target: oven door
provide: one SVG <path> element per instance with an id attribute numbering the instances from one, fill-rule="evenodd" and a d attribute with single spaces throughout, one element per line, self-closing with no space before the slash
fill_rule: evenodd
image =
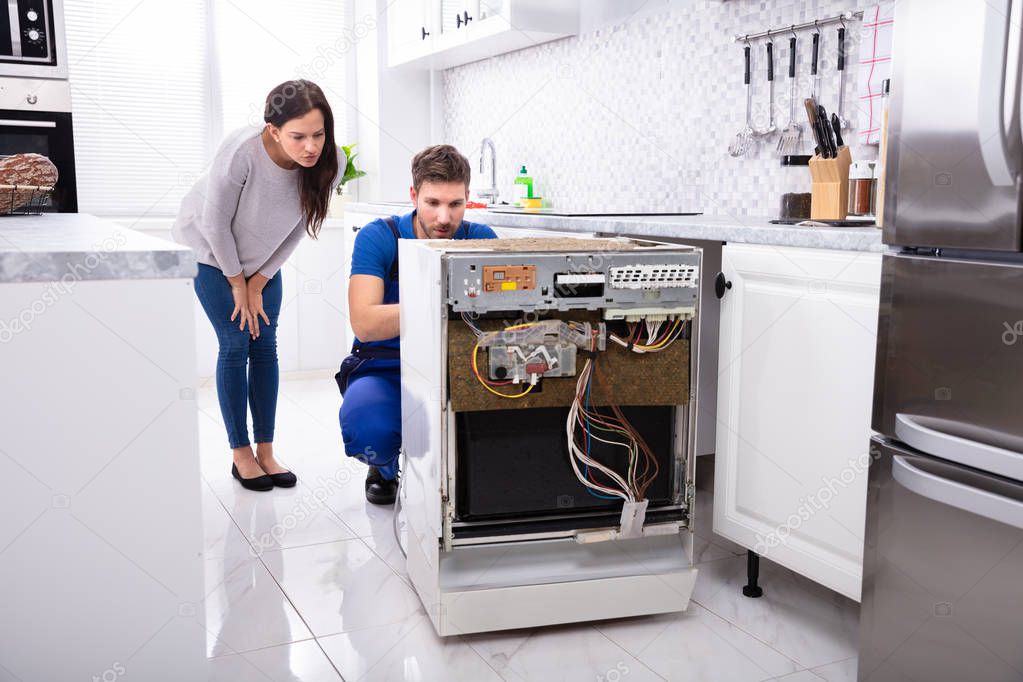
<path id="1" fill-rule="evenodd" d="M 32 112 L 13 110 L 0 110 L 0 156 L 28 153 L 36 153 L 48 157 L 58 169 L 58 179 L 51 196 L 45 199 L 41 208 L 45 212 L 77 212 L 78 208 L 71 113 L 62 112 Z"/>

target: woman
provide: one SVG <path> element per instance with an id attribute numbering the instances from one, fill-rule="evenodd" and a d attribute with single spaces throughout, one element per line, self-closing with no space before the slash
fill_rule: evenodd
<path id="1" fill-rule="evenodd" d="M 194 249 L 200 269 L 194 281 L 196 294 L 213 326 L 220 344 L 215 374 L 218 398 L 233 457 L 232 475 L 247 489 L 258 490 L 295 486 L 297 477 L 275 461 L 273 443 L 279 374 L 276 344 L 277 320 L 282 301 L 281 267 L 306 233 L 316 238 L 327 212 L 329 199 L 348 161 L 335 143 L 333 114 L 320 88 L 308 80 L 291 80 L 277 86 L 267 95 L 264 113 L 265 127 L 246 127 L 228 135 L 207 170 L 185 197 L 172 230 L 175 240 Z M 254 453 L 248 435 L 246 407 L 252 410 Z"/>

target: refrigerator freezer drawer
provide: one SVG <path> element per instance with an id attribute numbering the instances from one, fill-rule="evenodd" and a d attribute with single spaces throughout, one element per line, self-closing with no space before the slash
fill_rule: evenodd
<path id="1" fill-rule="evenodd" d="M 1017 680 L 1023 677 L 1023 650 L 1019 645 L 1023 627 L 1023 553 L 1023 486 L 925 456 L 900 444 L 873 439 L 871 449 L 860 636 L 859 678 L 861 682 L 900 679 L 954 680 Z"/>
<path id="2" fill-rule="evenodd" d="M 1005 251 L 1020 251 L 1020 177 L 1022 157 L 1020 132 L 1020 3 L 1007 0 L 964 2 L 960 0 L 899 0 L 897 6 L 898 26 L 894 48 L 890 124 L 884 236 L 885 244 Z"/>
<path id="3" fill-rule="evenodd" d="M 1023 481 L 1023 380 L 1023 264 L 996 263 L 907 255 L 887 255 L 883 258 L 879 334 L 875 373 L 874 430 L 904 442 L 926 453 Z"/>

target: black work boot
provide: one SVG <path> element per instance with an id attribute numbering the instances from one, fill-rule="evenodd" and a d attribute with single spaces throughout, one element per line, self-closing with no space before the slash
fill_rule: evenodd
<path id="1" fill-rule="evenodd" d="M 395 502 L 398 485 L 397 480 L 388 480 L 384 479 L 378 468 L 374 466 L 369 466 L 369 470 L 367 476 L 365 484 L 365 491 L 367 500 L 371 503 L 378 505 L 390 505 Z"/>

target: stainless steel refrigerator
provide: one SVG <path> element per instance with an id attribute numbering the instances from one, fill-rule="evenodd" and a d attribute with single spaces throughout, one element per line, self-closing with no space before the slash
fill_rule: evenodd
<path id="1" fill-rule="evenodd" d="M 859 680 L 1023 680 L 1023 255 L 1021 251 L 1021 182 L 1023 151 L 1020 114 L 1020 28 L 1023 0 L 898 0 L 896 7 L 884 241 L 889 247 L 884 257 L 875 386 L 870 462 L 859 653 Z"/>

